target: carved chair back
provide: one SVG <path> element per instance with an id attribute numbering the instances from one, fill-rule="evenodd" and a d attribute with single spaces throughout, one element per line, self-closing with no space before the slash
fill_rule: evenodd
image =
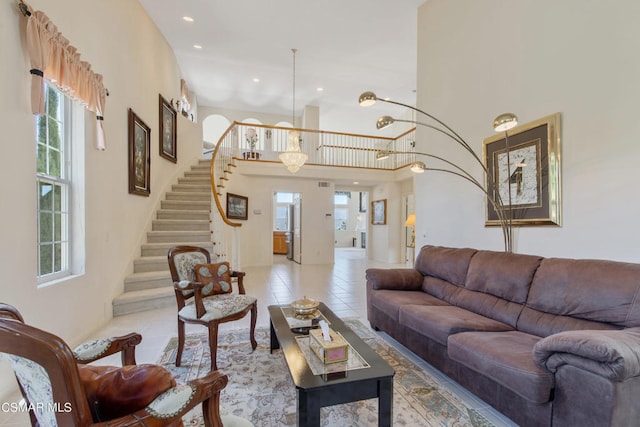
<path id="1" fill-rule="evenodd" d="M 210 253 L 204 248 L 192 246 L 177 246 L 170 249 L 168 253 L 168 260 L 173 283 L 188 282 L 196 282 L 195 265 L 200 264 L 210 264 L 211 260 Z M 175 289 L 179 309 L 183 308 L 188 300 L 195 295 L 193 290 L 181 290 Z"/>

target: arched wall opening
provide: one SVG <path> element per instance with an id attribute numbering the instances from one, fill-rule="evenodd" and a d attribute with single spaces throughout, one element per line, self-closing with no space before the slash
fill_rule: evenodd
<path id="1" fill-rule="evenodd" d="M 230 126 L 231 122 L 226 117 L 216 114 L 205 117 L 202 123 L 203 129 L 203 154 L 204 158 L 211 158 L 212 152 L 220 138 L 226 130 Z"/>

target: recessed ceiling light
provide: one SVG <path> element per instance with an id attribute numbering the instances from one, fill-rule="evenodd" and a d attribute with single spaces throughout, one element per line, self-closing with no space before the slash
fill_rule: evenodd
<path id="1" fill-rule="evenodd" d="M 193 18 L 189 16 L 184 16 L 182 19 L 187 22 L 194 22 L 194 18 Z"/>
<path id="2" fill-rule="evenodd" d="M 197 44 L 195 44 L 192 46 L 196 49 L 202 49 L 202 46 Z"/>
<path id="3" fill-rule="evenodd" d="M 316 89 L 318 92 L 322 92 L 324 89 L 325 88 L 319 87 Z"/>
<path id="4" fill-rule="evenodd" d="M 358 181 L 354 181 L 353 183 L 354 185 L 358 185 L 360 183 Z"/>
<path id="5" fill-rule="evenodd" d="M 257 78 L 253 78 L 252 81 L 255 83 L 259 83 L 260 81 L 260 79 L 256 77 Z"/>

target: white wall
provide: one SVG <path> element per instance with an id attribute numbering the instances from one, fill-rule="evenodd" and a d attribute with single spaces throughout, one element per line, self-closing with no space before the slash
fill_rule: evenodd
<path id="1" fill-rule="evenodd" d="M 319 128 L 325 130 L 347 133 L 379 136 L 382 137 L 394 137 L 399 134 L 398 130 L 399 126 L 395 129 L 391 128 L 386 128 L 382 130 L 376 130 L 376 122 L 379 117 L 387 114 L 397 118 L 402 118 L 404 111 L 403 109 L 387 104 L 383 107 L 379 106 L 353 109 L 349 108 L 343 108 L 339 106 L 325 105 L 320 113 L 319 122 Z M 357 94 L 352 101 L 354 106 L 358 105 Z M 374 89 L 362 87 L 362 92 Z"/>
<path id="2" fill-rule="evenodd" d="M 182 117 L 178 118 L 178 165 L 158 156 L 158 93 L 169 99 L 179 97 L 180 71 L 172 51 L 137 1 L 125 0 L 95 1 L 79 0 L 30 0 L 29 4 L 35 9 L 43 10 L 97 72 L 102 74 L 110 94 L 107 98 L 104 123 L 108 149 L 101 153 L 94 148 L 94 120 L 87 114 L 89 140 L 85 143 L 86 207 L 86 273 L 52 286 L 38 288 L 36 281 L 36 209 L 34 116 L 30 112 L 30 65 L 21 40 L 25 19 L 17 12 L 16 2 L 3 2 L 0 6 L 0 50 L 2 54 L 0 112 L 2 128 L 3 162 L 0 177 L 4 185 L 0 231 L 4 244 L 0 246 L 0 301 L 17 306 L 28 322 L 59 335 L 73 346 L 110 319 L 112 299 L 123 291 L 123 279 L 132 269 L 132 260 L 138 254 L 153 213 L 163 195 L 161 190 L 201 154 L 201 128 Z M 151 197 L 128 195 L 127 146 L 127 110 L 130 106 L 151 128 Z M 0 397 L 16 387 L 14 377 L 8 374 L 6 364 L 0 364 Z"/>
<path id="3" fill-rule="evenodd" d="M 637 225 L 640 203 L 637 190 L 640 129 L 638 114 L 640 63 L 638 52 L 640 2 L 629 0 L 611 2 L 576 0 L 483 0 L 430 0 L 419 9 L 418 106 L 444 120 L 467 140 L 481 156 L 482 139 L 493 134 L 492 121 L 500 113 L 513 112 L 525 123 L 556 112 L 562 113 L 562 227 L 526 227 L 516 231 L 515 251 L 549 256 L 602 258 L 640 262 L 640 229 Z M 484 202 L 482 193 L 455 177 L 426 173 L 416 178 L 417 247 L 426 243 L 503 250 L 500 229 L 484 227 Z M 441 140 L 426 128 L 418 128 L 418 148 L 442 153 L 471 170 L 482 180 L 478 167 L 449 140 Z"/>
<path id="4" fill-rule="evenodd" d="M 404 225 L 405 220 L 403 210 L 404 201 L 408 195 L 413 194 L 413 179 L 404 179 L 406 180 L 390 182 L 382 185 L 375 186 L 369 195 L 370 202 L 382 200 L 386 200 L 386 224 L 371 225 L 371 218 L 372 213 L 368 211 L 369 217 L 369 223 L 368 244 L 371 243 L 369 247 L 369 258 L 378 261 L 388 263 L 402 263 L 405 259 L 405 235 L 406 231 Z"/>
<path id="5" fill-rule="evenodd" d="M 206 116 L 202 121 L 203 135 L 202 137 L 203 141 L 203 148 L 206 150 L 210 150 L 214 148 L 220 138 L 229 127 L 231 123 L 226 117 L 215 114 Z M 209 153 L 209 158 L 211 157 L 211 153 Z"/>
<path id="6" fill-rule="evenodd" d="M 331 182 L 328 187 L 319 187 L 316 179 L 297 179 L 273 177 L 260 177 L 243 175 L 242 169 L 245 165 L 240 164 L 229 185 L 228 192 L 248 197 L 248 218 L 239 229 L 240 236 L 241 262 L 243 266 L 271 265 L 273 256 L 273 193 L 278 192 L 287 192 L 302 193 L 301 223 L 302 230 L 302 244 L 301 248 L 303 264 L 332 264 L 334 260 L 334 219 L 333 215 L 335 186 Z"/>

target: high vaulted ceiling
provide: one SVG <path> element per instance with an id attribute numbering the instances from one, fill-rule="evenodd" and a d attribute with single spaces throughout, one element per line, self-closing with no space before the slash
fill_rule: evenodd
<path id="1" fill-rule="evenodd" d="M 322 126 L 324 121 L 335 128 L 335 120 L 351 117 L 356 109 L 359 94 L 370 89 L 380 96 L 411 104 L 415 103 L 417 36 L 417 7 L 426 0 L 280 0 L 267 2 L 263 0 L 139 0 L 173 48 L 184 77 L 192 91 L 196 93 L 199 105 L 292 116 L 293 102 L 293 55 L 291 49 L 296 47 L 295 104 L 298 117 L 305 105 L 319 106 Z M 185 16 L 193 18 L 193 22 L 184 21 Z M 349 131 L 346 124 L 339 130 Z"/>

